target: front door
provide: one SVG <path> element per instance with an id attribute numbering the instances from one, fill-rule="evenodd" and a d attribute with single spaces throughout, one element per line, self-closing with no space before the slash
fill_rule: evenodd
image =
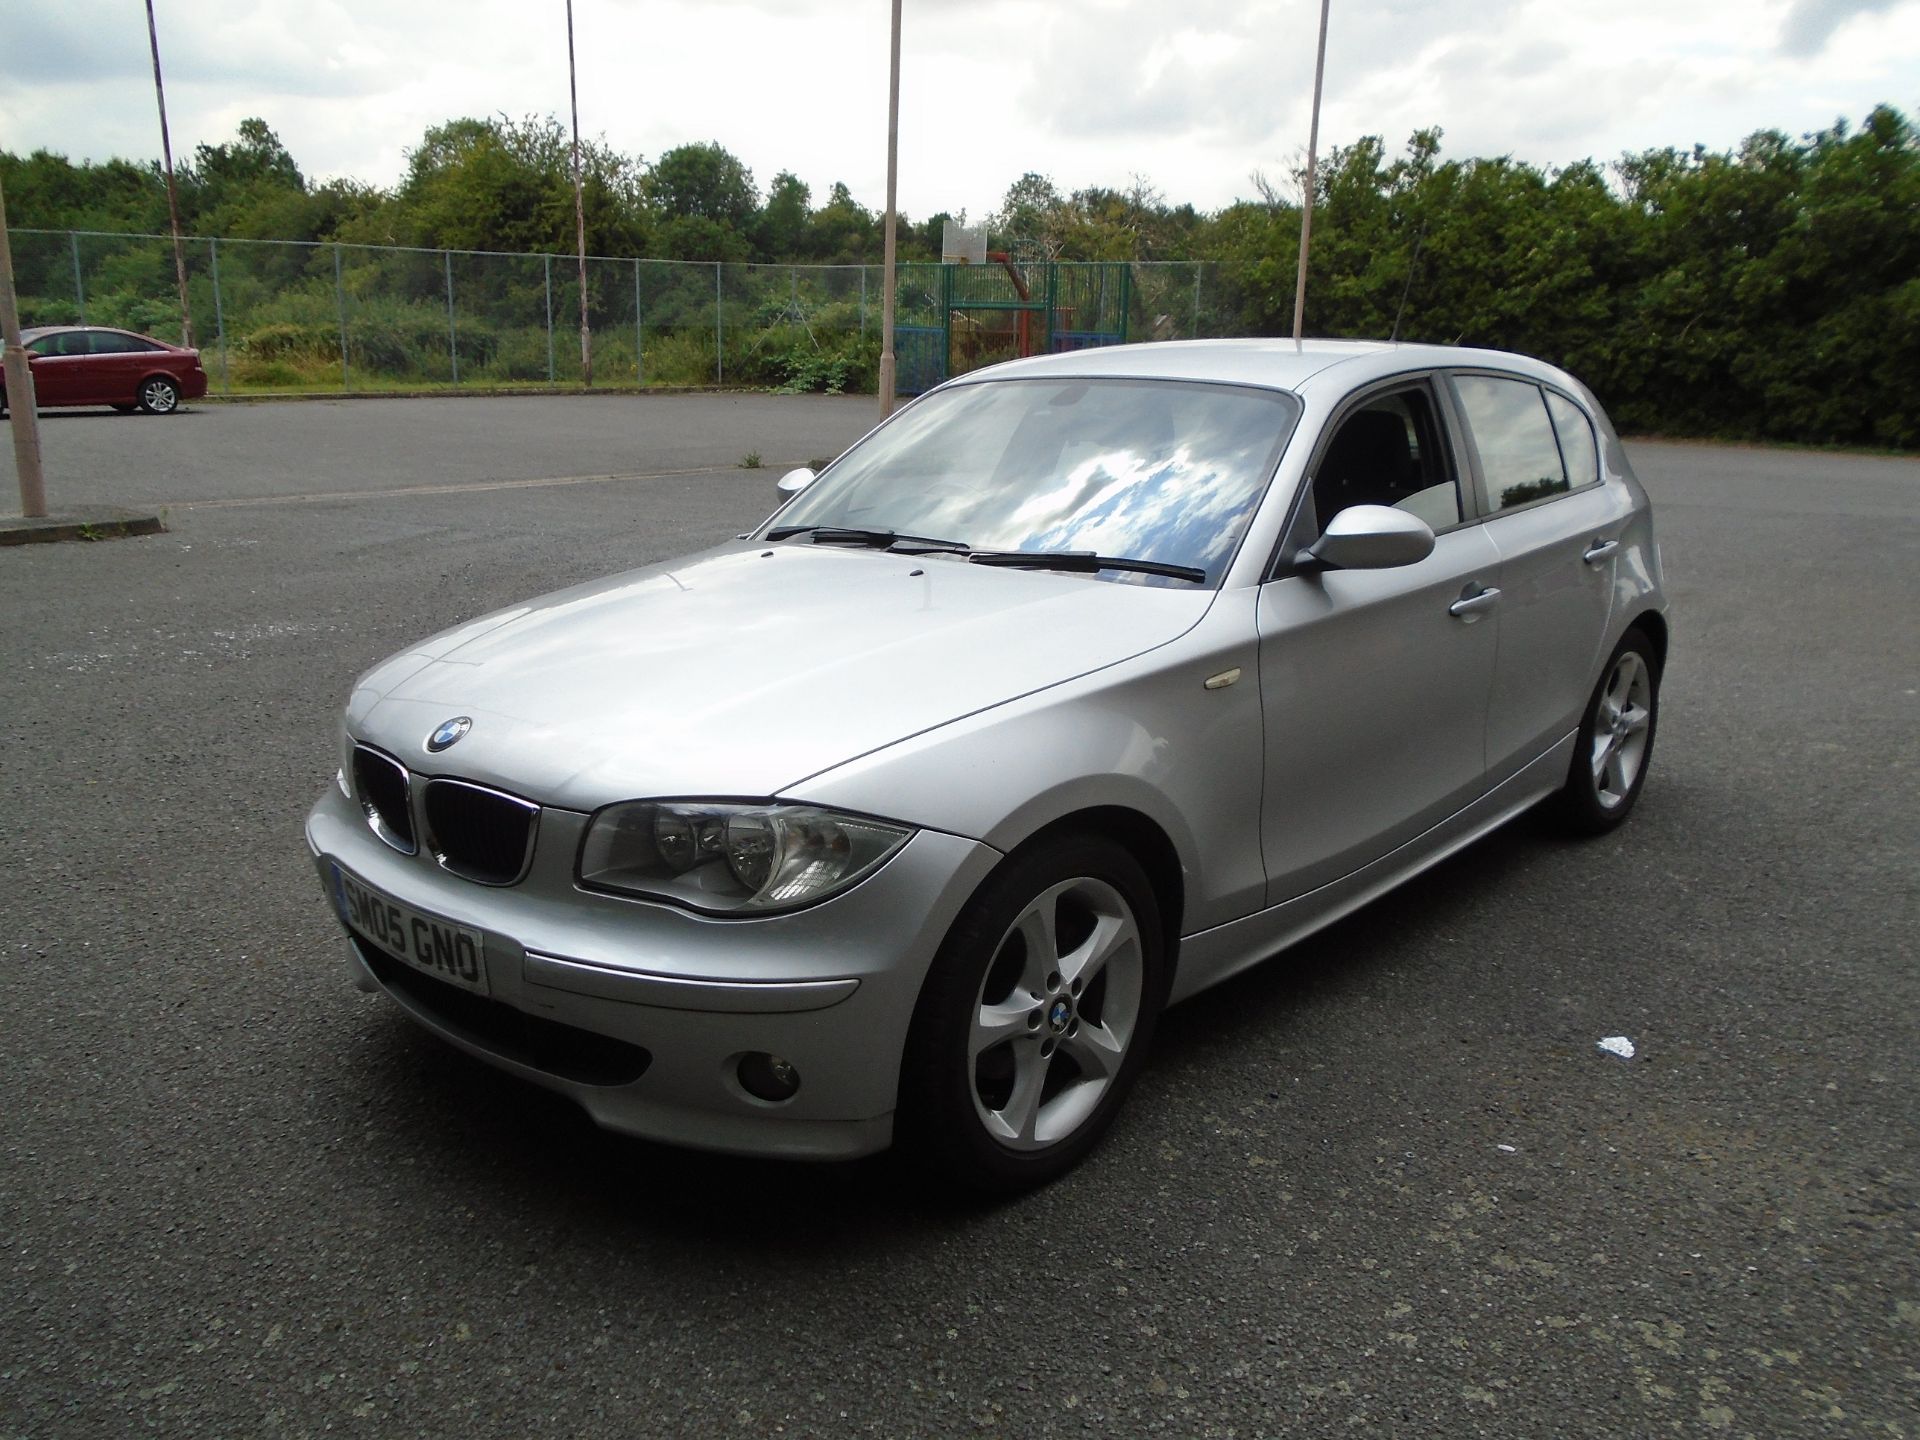
<path id="1" fill-rule="evenodd" d="M 1459 459 L 1444 430 L 1431 388 L 1425 381 L 1374 394 L 1344 418 L 1313 465 L 1310 498 L 1289 547 L 1317 539 L 1320 520 L 1352 504 L 1386 504 L 1417 514 L 1438 532 L 1433 552 L 1418 564 L 1388 569 L 1285 573 L 1265 584 L 1258 604 L 1259 664 L 1266 756 L 1263 786 L 1262 843 L 1271 906 L 1327 884 L 1385 854 L 1471 802 L 1485 788 L 1485 718 L 1499 644 L 1497 594 L 1468 604 L 1497 586 L 1501 556 L 1481 525 L 1470 523 L 1462 502 Z"/>
<path id="2" fill-rule="evenodd" d="M 55 331 L 38 338 L 27 348 L 37 405 L 43 407 L 83 403 L 87 397 L 86 373 L 90 363 L 87 334 L 84 330 Z"/>

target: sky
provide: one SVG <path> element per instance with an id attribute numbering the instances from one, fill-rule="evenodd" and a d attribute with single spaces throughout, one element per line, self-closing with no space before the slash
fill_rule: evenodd
<path id="1" fill-rule="evenodd" d="M 1889 102 L 1920 119 L 1920 0 L 1331 0 L 1321 150 L 1377 133 L 1394 154 L 1415 128 L 1442 127 L 1444 157 L 1508 155 L 1546 167 L 1662 146 L 1728 148 L 1759 128 L 1802 134 Z M 1146 181 L 1168 201 L 1211 211 L 1256 192 L 1256 172 L 1287 193 L 1307 146 L 1318 8 L 1316 0 L 904 0 L 899 207 L 916 220 L 941 211 L 983 219 L 1024 171 L 1048 175 L 1062 191 Z M 265 118 L 312 180 L 345 177 L 391 188 L 427 127 L 461 115 L 568 115 L 565 0 L 155 0 L 174 154 L 232 139 L 243 117 Z M 821 204 L 835 180 L 876 211 L 885 204 L 889 0 L 574 0 L 581 131 L 645 161 L 682 142 L 717 141 L 747 163 L 762 191 L 782 169 L 798 174 Z M 157 159 L 160 150 L 143 0 L 0 0 L 0 150 L 50 149 L 76 160 Z"/>

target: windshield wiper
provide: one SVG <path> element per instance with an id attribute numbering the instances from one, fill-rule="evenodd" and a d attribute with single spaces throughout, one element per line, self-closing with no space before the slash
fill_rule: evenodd
<path id="1" fill-rule="evenodd" d="M 906 553 L 947 553 L 962 556 L 970 562 L 999 567 L 1047 569 L 1090 574 L 1105 570 L 1121 570 L 1167 577 L 1198 584 L 1207 583 L 1207 571 L 1194 567 L 1145 559 L 1101 555 L 1092 551 L 971 550 L 964 542 L 902 533 L 890 529 L 812 525 L 792 525 L 770 528 L 764 539 L 771 542 L 806 536 L 815 544 L 842 544 Z"/>
<path id="2" fill-rule="evenodd" d="M 1096 573 L 1103 570 L 1121 570 L 1168 577 L 1198 584 L 1207 583 L 1207 572 L 1200 568 L 1145 559 L 1101 555 L 1091 551 L 1017 551 L 973 551 L 966 556 L 971 563 L 1002 567 L 1050 569 L 1079 573 Z"/>
<path id="3" fill-rule="evenodd" d="M 769 542 L 809 535 L 813 544 L 843 544 L 898 551 L 902 553 L 970 553 L 963 542 L 899 533 L 890 529 L 825 526 L 792 525 L 775 527 L 765 534 Z"/>

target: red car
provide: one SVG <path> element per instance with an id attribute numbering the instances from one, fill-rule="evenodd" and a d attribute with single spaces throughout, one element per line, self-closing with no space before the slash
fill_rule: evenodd
<path id="1" fill-rule="evenodd" d="M 103 327 L 53 326 L 23 330 L 22 343 L 27 350 L 38 408 L 101 405 L 129 412 L 137 407 L 151 414 L 171 414 L 182 402 L 204 396 L 209 382 L 198 351 L 131 332 Z M 4 386 L 0 381 L 0 415 L 8 409 Z"/>

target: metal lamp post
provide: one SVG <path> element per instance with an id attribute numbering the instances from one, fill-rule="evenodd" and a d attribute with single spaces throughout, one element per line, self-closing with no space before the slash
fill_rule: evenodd
<path id="1" fill-rule="evenodd" d="M 897 164 L 902 0 L 892 0 L 886 208 L 884 238 L 882 319 L 882 347 L 879 365 L 879 406 L 882 419 L 891 414 L 895 397 L 897 361 L 895 351 L 897 180 Z"/>
<path id="2" fill-rule="evenodd" d="M 580 337 L 583 384 L 590 388 L 592 384 L 592 373 L 587 278 L 576 77 L 574 49 L 572 0 L 566 0 L 570 97 L 572 117 L 572 174 L 575 210 L 580 304 Z"/>
<path id="3" fill-rule="evenodd" d="M 154 11 L 153 0 L 145 1 L 163 150 L 163 158 L 182 325 L 182 345 L 189 347 L 193 346 L 192 329 L 173 162 L 172 158 Z"/>
<path id="4" fill-rule="evenodd" d="M 28 519 L 47 516 L 34 388 L 27 354 L 21 343 L 3 188 L 0 188 L 0 345 L 3 349 L 5 385 L 21 496 L 21 514 Z"/>
<path id="5" fill-rule="evenodd" d="M 1298 255 L 1292 338 L 1298 344 L 1303 337 L 1304 317 L 1311 221 L 1316 181 L 1317 137 L 1321 104 L 1330 0 L 1322 0 L 1310 128 L 1310 133 Z"/>

